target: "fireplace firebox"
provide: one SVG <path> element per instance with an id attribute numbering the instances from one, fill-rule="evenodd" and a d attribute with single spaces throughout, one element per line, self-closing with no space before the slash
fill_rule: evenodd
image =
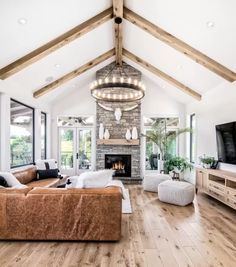
<path id="1" fill-rule="evenodd" d="M 131 155 L 112 154 L 106 154 L 105 157 L 105 169 L 111 169 L 115 171 L 113 176 L 116 177 L 131 177 Z"/>

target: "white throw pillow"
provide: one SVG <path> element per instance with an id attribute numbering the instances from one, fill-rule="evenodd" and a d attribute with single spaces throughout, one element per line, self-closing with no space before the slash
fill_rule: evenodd
<path id="1" fill-rule="evenodd" d="M 6 181 L 9 187 L 13 187 L 17 186 L 22 185 L 18 180 L 12 173 L 8 172 L 0 172 L 0 176 L 4 177 L 4 178 Z"/>
<path id="2" fill-rule="evenodd" d="M 108 182 L 112 180 L 112 176 L 114 172 L 113 170 L 101 170 L 99 171 L 89 172 L 85 172 L 80 175 L 78 179 L 76 187 L 79 188 L 100 188 L 105 187 L 108 183 Z"/>
<path id="3" fill-rule="evenodd" d="M 47 169 L 46 167 L 47 162 L 48 164 L 49 169 L 56 169 L 58 168 L 57 163 L 58 162 L 54 159 L 47 159 L 45 160 L 37 160 L 36 159 L 35 164 L 38 170 L 45 170 Z"/>

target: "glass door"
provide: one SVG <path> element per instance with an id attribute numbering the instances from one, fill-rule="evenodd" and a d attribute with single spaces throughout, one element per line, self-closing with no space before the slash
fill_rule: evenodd
<path id="1" fill-rule="evenodd" d="M 77 174 L 81 173 L 79 172 L 87 171 L 92 169 L 92 129 L 86 128 L 77 128 L 77 141 L 78 151 L 76 156 L 77 160 Z"/>
<path id="2" fill-rule="evenodd" d="M 75 174 L 75 170 L 76 164 L 75 166 L 76 154 L 76 128 L 68 128 L 64 127 L 66 128 L 59 128 L 59 168 L 62 174 L 73 175 Z"/>
<path id="3" fill-rule="evenodd" d="M 60 127 L 59 130 L 59 168 L 62 174 L 72 175 L 76 175 L 84 171 L 92 170 L 92 132 L 93 132 L 91 128 L 65 127 Z"/>

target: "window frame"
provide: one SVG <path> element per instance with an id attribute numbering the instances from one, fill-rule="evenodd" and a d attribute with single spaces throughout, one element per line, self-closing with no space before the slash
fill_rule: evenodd
<path id="1" fill-rule="evenodd" d="M 191 131 L 189 136 L 189 158 L 191 163 L 195 163 L 194 157 L 195 158 L 193 154 L 192 156 L 193 152 L 193 137 L 194 133 L 192 131 L 194 130 L 193 127 L 193 117 L 195 120 L 195 124 L 196 122 L 196 114 L 194 113 L 190 115 L 190 125 L 189 123 Z"/>
<path id="2" fill-rule="evenodd" d="M 178 126 L 169 126 L 165 129 L 168 131 L 178 131 L 179 127 L 180 119 L 177 115 L 175 116 L 168 116 L 164 117 L 156 116 L 152 116 L 152 117 L 159 118 L 166 118 L 164 119 L 171 118 L 178 118 L 179 120 Z M 146 160 L 146 142 L 147 142 L 145 138 L 144 147 L 144 172 L 149 172 L 147 173 L 156 172 L 159 170 L 150 170 L 146 169 L 145 158 Z M 143 130 L 145 133 L 145 135 L 147 131 L 151 131 L 152 130 L 152 126 L 150 125 L 144 125 L 143 123 Z M 176 141 L 176 156 L 179 156 L 179 136 L 177 136 Z M 145 115 L 146 117 L 150 117 L 150 116 Z"/>
<path id="3" fill-rule="evenodd" d="M 45 149 L 44 154 L 44 159 L 48 158 L 47 157 L 47 113 L 45 112 L 41 112 L 40 119 L 42 119 L 42 115 L 43 115 L 45 119 L 44 128 L 45 126 L 44 135 L 45 138 L 44 139 L 44 144 L 45 148 L 44 151 Z M 40 153 L 41 151 L 40 155 L 42 156 L 42 148 L 41 146 Z M 41 125 L 42 125 L 42 121 L 40 120 L 41 121 Z"/>
<path id="4" fill-rule="evenodd" d="M 28 108 L 32 110 L 32 162 L 27 164 L 14 165 L 13 167 L 11 164 L 10 168 L 12 169 L 19 168 L 25 166 L 33 165 L 35 161 L 35 109 L 32 107 L 19 101 L 12 98 L 10 98 L 10 104 L 11 102 L 12 101 L 23 106 Z M 10 114 L 11 112 L 11 106 L 10 108 Z M 11 132 L 10 134 L 10 139 L 11 137 Z M 11 161 L 11 156 L 10 158 L 10 163 Z M 8 145 L 11 146 L 11 144 Z M 11 113 L 10 116 L 11 118 Z M 11 121 L 10 124 L 11 126 Z"/>

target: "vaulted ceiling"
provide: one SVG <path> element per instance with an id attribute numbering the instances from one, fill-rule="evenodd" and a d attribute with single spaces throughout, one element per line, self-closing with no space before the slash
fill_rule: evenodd
<path id="1" fill-rule="evenodd" d="M 155 82 L 157 86 L 161 87 L 179 100 L 185 103 L 193 99 L 177 88 L 201 95 L 224 82 L 233 82 L 235 75 L 230 72 L 236 72 L 236 55 L 235 51 L 236 43 L 236 19 L 234 13 L 236 9 L 236 2 L 232 0 L 225 1 L 221 0 L 183 0 L 179 1 L 167 0 L 128 0 L 124 2 L 125 7 L 132 11 L 131 13 L 124 12 L 124 19 L 121 25 L 117 27 L 116 32 L 120 30 L 121 36 L 116 35 L 118 40 L 122 40 L 123 52 L 123 60 L 142 71 L 145 76 Z M 121 57 L 121 48 L 115 40 L 114 21 L 109 12 L 103 16 L 102 23 L 88 31 L 84 30 L 84 34 L 58 49 L 52 49 L 42 57 L 8 77 L 3 81 L 17 83 L 22 89 L 22 93 L 27 92 L 32 94 L 40 89 L 57 80 L 64 77 L 63 83 L 56 84 L 54 90 L 42 96 L 41 100 L 50 102 L 63 97 L 72 90 L 78 90 L 82 86 L 87 86 L 94 79 L 96 70 L 115 60 L 113 48 L 115 47 Z M 43 0 L 39 1 L 33 0 L 9 0 L 0 2 L 0 25 L 1 29 L 0 42 L 0 69 L 5 67 L 75 27 L 89 20 L 104 11 L 112 7 L 113 1 L 105 0 L 94 1 L 90 0 L 85 1 L 71 0 Z M 192 53 L 192 47 L 225 67 L 221 76 L 222 66 L 218 66 L 218 70 L 212 70 L 211 62 L 201 64 L 201 58 L 193 59 L 186 55 L 186 50 L 182 51 L 175 42 L 168 43 L 172 35 L 189 46 Z M 171 35 L 167 35 L 167 40 L 161 41 L 157 38 L 157 28 L 149 28 L 156 25 Z M 76 78 L 72 72 L 79 69 L 82 74 Z M 229 71 L 230 78 L 224 77 L 226 67 Z M 70 80 L 64 76 L 71 72 Z M 95 66 L 86 72 L 91 63 Z M 132 17 L 133 12 L 139 15 L 138 17 Z M 168 77 L 179 83 L 172 82 Z M 137 22 L 140 15 L 142 20 Z M 147 20 L 149 24 L 143 24 Z M 100 54 L 105 56 L 99 58 Z M 95 65 L 93 59 L 97 60 Z M 163 73 L 167 76 L 159 75 Z"/>

